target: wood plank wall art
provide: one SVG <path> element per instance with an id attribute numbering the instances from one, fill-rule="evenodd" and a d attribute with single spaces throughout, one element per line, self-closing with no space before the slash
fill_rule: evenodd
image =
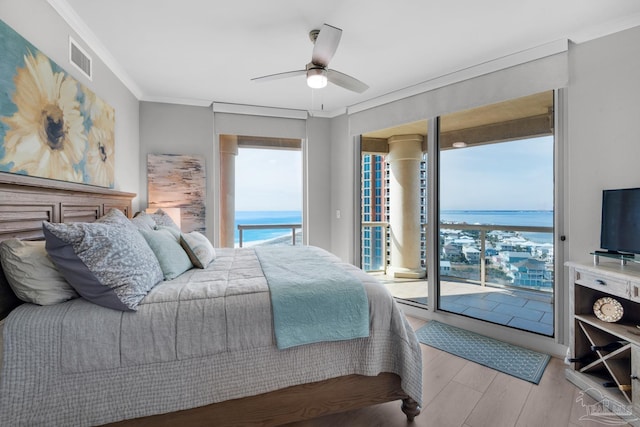
<path id="1" fill-rule="evenodd" d="M 114 173 L 115 145 L 114 140 L 115 110 L 92 91 L 80 83 L 5 23 L 0 20 L 0 172 L 6 172 L 114 188 Z"/>
<path id="2" fill-rule="evenodd" d="M 205 162 L 202 156 L 164 154 L 149 154 L 147 159 L 148 203 L 148 208 L 181 207 L 181 227 L 183 232 L 197 231 L 204 234 L 206 230 L 205 219 L 206 185 Z"/>

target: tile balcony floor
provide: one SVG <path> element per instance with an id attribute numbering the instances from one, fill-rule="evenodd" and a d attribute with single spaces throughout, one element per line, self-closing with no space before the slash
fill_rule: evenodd
<path id="1" fill-rule="evenodd" d="M 553 295 L 549 293 L 524 290 L 477 285 L 465 282 L 443 281 L 442 286 L 441 309 L 479 319 L 549 336 L 553 336 Z M 390 278 L 381 273 L 370 273 L 385 285 L 394 297 L 423 305 L 427 304 L 427 282 L 423 280 Z"/>

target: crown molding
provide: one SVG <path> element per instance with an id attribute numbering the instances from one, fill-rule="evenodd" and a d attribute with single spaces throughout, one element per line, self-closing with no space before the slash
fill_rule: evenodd
<path id="1" fill-rule="evenodd" d="M 133 79 L 128 75 L 124 69 L 89 28 L 73 9 L 66 0 L 46 0 L 53 8 L 80 38 L 111 71 L 129 90 L 138 100 L 143 99 L 143 92 Z"/>
<path id="2" fill-rule="evenodd" d="M 141 98 L 139 98 L 139 101 L 146 102 L 150 102 L 172 104 L 176 104 L 189 106 L 208 107 L 212 106 L 212 101 L 208 100 L 191 98 L 161 97 L 152 97 L 144 96 Z"/>
<path id="3" fill-rule="evenodd" d="M 347 107 L 342 107 L 334 110 L 329 111 L 319 110 L 309 110 L 309 117 L 328 118 L 334 118 L 347 113 Z"/>
<path id="4" fill-rule="evenodd" d="M 240 104 L 213 102 L 212 107 L 214 113 L 225 113 L 249 115 L 273 117 L 297 119 L 307 119 L 308 115 L 307 111 L 303 110 L 279 108 Z"/>

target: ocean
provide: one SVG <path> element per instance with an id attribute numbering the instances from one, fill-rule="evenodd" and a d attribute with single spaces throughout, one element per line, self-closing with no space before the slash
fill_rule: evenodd
<path id="1" fill-rule="evenodd" d="M 553 211 L 525 210 L 442 210 L 440 217 L 441 222 L 454 222 L 472 224 L 502 225 L 515 226 L 528 226 L 553 227 Z M 553 243 L 553 233 L 521 232 L 522 236 L 536 243 Z"/>
<path id="2" fill-rule="evenodd" d="M 553 226 L 553 211 L 523 210 L 441 210 L 441 221 L 458 222 L 465 222 L 469 224 L 487 224 L 498 225 L 521 226 L 544 226 L 548 227 Z"/>
<path id="3" fill-rule="evenodd" d="M 235 223 L 234 227 L 235 233 L 235 244 L 239 245 L 239 232 L 237 228 L 238 224 L 246 225 L 253 224 L 302 224 L 302 211 L 235 211 Z M 243 230 L 243 244 L 252 242 L 268 240 L 284 236 L 291 236 L 291 230 L 273 229 L 267 229 L 263 230 Z"/>
<path id="4" fill-rule="evenodd" d="M 553 227 L 553 211 L 521 210 L 442 210 L 441 215 L 441 221 L 448 222 L 462 222 L 470 224 L 479 224 L 536 226 Z M 239 242 L 238 224 L 302 224 L 302 211 L 235 211 L 235 243 Z M 290 235 L 291 230 L 244 230 L 243 235 L 243 242 L 251 242 L 267 240 L 279 237 Z M 553 243 L 553 237 L 551 233 L 522 233 L 524 237 L 538 243 Z"/>

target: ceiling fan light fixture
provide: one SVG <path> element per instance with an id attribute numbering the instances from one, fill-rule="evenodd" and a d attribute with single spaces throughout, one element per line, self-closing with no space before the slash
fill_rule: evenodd
<path id="1" fill-rule="evenodd" d="M 326 70 L 319 68 L 313 68 L 307 70 L 307 83 L 309 87 L 314 89 L 318 89 L 326 87 L 328 82 Z"/>

